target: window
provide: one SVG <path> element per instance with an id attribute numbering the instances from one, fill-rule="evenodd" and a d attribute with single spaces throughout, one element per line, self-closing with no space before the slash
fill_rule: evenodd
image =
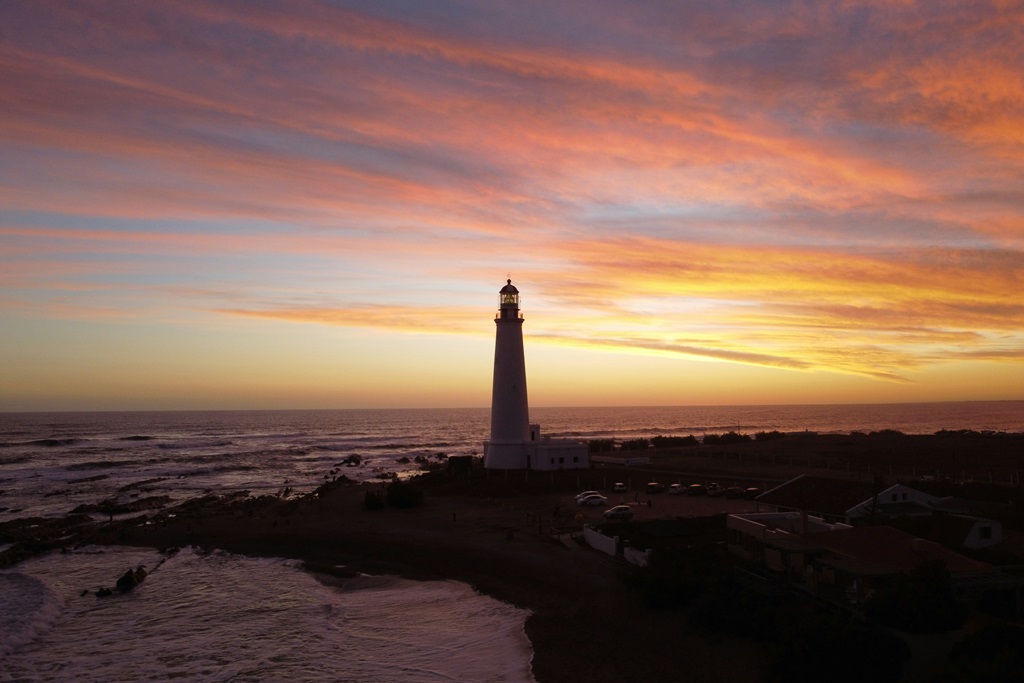
<path id="1" fill-rule="evenodd" d="M 980 540 L 992 540 L 992 528 L 988 526 L 983 526 L 978 528 L 979 535 Z"/>

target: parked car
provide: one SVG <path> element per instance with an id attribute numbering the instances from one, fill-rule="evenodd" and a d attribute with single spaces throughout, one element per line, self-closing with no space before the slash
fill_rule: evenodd
<path id="1" fill-rule="evenodd" d="M 596 493 L 577 500 L 577 504 L 580 506 L 597 506 L 606 504 L 608 499 L 604 496 Z"/>
<path id="2" fill-rule="evenodd" d="M 707 490 L 707 495 L 712 496 L 720 496 L 725 493 L 725 489 L 721 487 L 717 482 L 713 482 L 708 485 Z"/>
<path id="3" fill-rule="evenodd" d="M 646 493 L 659 493 L 665 490 L 665 486 L 658 482 L 649 482 L 646 486 Z"/>
<path id="4" fill-rule="evenodd" d="M 689 495 L 694 496 L 705 495 L 707 492 L 707 488 L 702 484 L 697 483 L 689 486 L 687 492 Z"/>
<path id="5" fill-rule="evenodd" d="M 604 511 L 604 517 L 607 519 L 618 519 L 629 520 L 633 518 L 634 513 L 630 506 L 626 505 L 619 505 Z"/>
<path id="6" fill-rule="evenodd" d="M 747 499 L 753 499 L 760 495 L 761 491 L 758 487 L 749 487 L 744 490 L 743 497 Z"/>
<path id="7" fill-rule="evenodd" d="M 680 484 L 676 483 L 669 486 L 668 493 L 671 495 L 679 495 L 684 492 L 684 487 Z"/>
<path id="8" fill-rule="evenodd" d="M 725 497 L 730 498 L 742 498 L 744 493 L 744 488 L 737 486 L 732 486 L 725 489 Z"/>
<path id="9" fill-rule="evenodd" d="M 580 500 L 589 496 L 599 494 L 599 491 L 590 490 L 589 491 L 585 491 L 576 495 L 575 500 L 579 505 Z"/>
<path id="10" fill-rule="evenodd" d="M 627 487 L 625 483 L 621 482 L 617 482 L 612 486 L 612 491 L 618 493 L 622 493 L 627 491 Z"/>

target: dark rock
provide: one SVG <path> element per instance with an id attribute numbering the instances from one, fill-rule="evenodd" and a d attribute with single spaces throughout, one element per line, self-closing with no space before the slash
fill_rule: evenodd
<path id="1" fill-rule="evenodd" d="M 130 591 L 144 581 L 147 576 L 146 570 L 141 565 L 134 570 L 129 569 L 116 581 L 116 586 L 120 591 L 125 592 Z"/>
<path id="2" fill-rule="evenodd" d="M 138 585 L 134 570 L 129 569 L 116 581 L 116 586 L 120 591 L 125 592 L 130 591 Z"/>
<path id="3" fill-rule="evenodd" d="M 165 496 L 152 496 L 133 500 L 127 503 L 120 503 L 113 499 L 105 500 L 95 504 L 82 504 L 72 510 L 72 514 L 76 514 L 98 512 L 109 515 L 132 513 L 144 510 L 162 508 L 171 502 L 171 497 Z"/>

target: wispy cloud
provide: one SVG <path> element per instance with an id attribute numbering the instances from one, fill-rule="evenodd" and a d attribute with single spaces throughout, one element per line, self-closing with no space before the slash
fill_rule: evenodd
<path id="1" fill-rule="evenodd" d="M 12 0 L 0 18 L 0 306 L 19 315 L 101 317 L 181 310 L 397 332 L 478 334 L 481 296 L 469 294 L 511 271 L 532 289 L 536 338 L 560 343 L 901 381 L 949 362 L 1020 363 L 1024 246 L 1024 6 L 1011 2 L 680 3 L 567 2 L 549 5 L 485 3 L 197 2 L 158 5 L 105 1 Z M 410 292 L 426 292 L 426 308 L 409 304 Z"/>

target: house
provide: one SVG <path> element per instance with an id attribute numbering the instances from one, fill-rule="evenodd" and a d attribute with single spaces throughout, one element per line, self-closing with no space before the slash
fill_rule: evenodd
<path id="1" fill-rule="evenodd" d="M 890 519 L 902 517 L 918 517 L 931 515 L 935 503 L 939 501 L 938 497 L 917 490 L 903 484 L 895 484 L 880 491 L 847 511 L 847 518 L 851 521 L 857 520 L 880 519 Z"/>
<path id="2" fill-rule="evenodd" d="M 991 565 L 961 555 L 940 545 L 888 526 L 851 526 L 841 523 L 833 523 L 798 512 L 729 515 L 727 522 L 729 551 L 753 564 L 811 592 L 837 601 L 857 603 L 867 598 L 885 582 L 900 574 L 907 574 L 923 563 L 937 560 L 944 562 L 956 589 L 967 590 L 980 586 L 998 585 L 1005 577 Z"/>
<path id="3" fill-rule="evenodd" d="M 974 550 L 990 547 L 1001 543 L 1003 539 L 1002 526 L 1000 522 L 989 519 L 964 515 L 942 514 L 935 517 L 932 527 L 928 535 L 929 539 L 949 547 L 960 547 Z"/>
<path id="4" fill-rule="evenodd" d="M 900 484 L 878 489 L 872 484 L 805 475 L 801 475 L 759 495 L 755 500 L 757 512 L 774 512 L 797 511 L 831 522 L 849 524 L 910 516 L 926 516 L 932 514 L 932 505 L 938 502 L 939 498 Z"/>
<path id="5" fill-rule="evenodd" d="M 954 589 L 963 591 L 980 584 L 991 584 L 1000 580 L 1001 573 L 991 565 L 958 554 L 937 543 L 916 537 L 888 526 L 871 526 L 837 530 L 832 532 L 805 536 L 805 540 L 818 546 L 821 551 L 815 558 L 814 580 L 819 584 L 845 590 L 849 599 L 859 601 L 871 595 L 881 583 L 894 576 L 909 573 L 922 564 L 940 560 L 949 572 Z"/>
<path id="6" fill-rule="evenodd" d="M 844 524 L 831 524 L 820 518 L 790 511 L 786 512 L 736 514 L 727 516 L 727 548 L 729 552 L 755 565 L 784 575 L 800 581 L 817 546 L 802 541 L 802 535 L 806 532 L 818 532 L 850 527 Z"/>

